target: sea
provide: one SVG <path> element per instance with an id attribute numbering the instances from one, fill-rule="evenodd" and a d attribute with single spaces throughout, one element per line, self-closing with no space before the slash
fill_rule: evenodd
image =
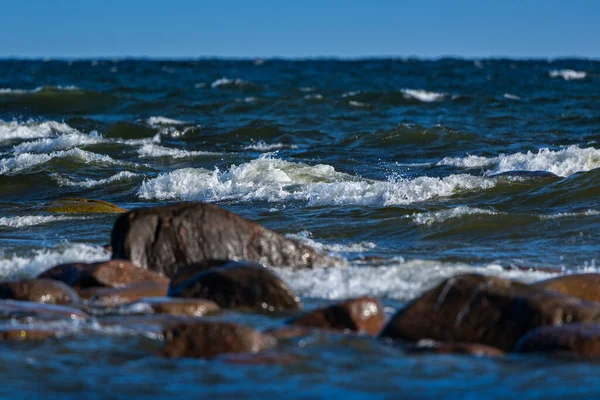
<path id="1" fill-rule="evenodd" d="M 58 199 L 78 197 L 108 201 L 128 209 L 188 201 L 210 202 L 347 261 L 347 266 L 299 270 L 274 268 L 310 309 L 365 294 L 381 299 L 389 315 L 449 276 L 472 272 L 532 282 L 564 274 L 598 271 L 600 247 L 600 60 L 434 59 L 400 58 L 345 60 L 221 59 L 169 60 L 123 59 L 71 60 L 0 60 L 0 279 L 30 278 L 57 264 L 75 261 L 91 262 L 111 258 L 104 246 L 109 244 L 115 214 L 63 214 L 46 212 L 43 205 Z M 419 398 L 554 399 L 600 397 L 599 362 L 560 355 L 509 355 L 498 358 L 406 352 L 402 345 L 362 336 L 316 334 L 282 343 L 278 350 L 293 362 L 234 362 L 230 360 L 165 359 L 159 355 L 160 334 L 149 332 L 135 335 L 121 328 L 106 329 L 93 322 L 63 322 L 66 336 L 37 343 L 0 343 L 0 397 L 25 398 L 274 398 L 415 399 Z M 227 312 L 217 317 L 262 329 L 280 324 L 287 316 Z"/>

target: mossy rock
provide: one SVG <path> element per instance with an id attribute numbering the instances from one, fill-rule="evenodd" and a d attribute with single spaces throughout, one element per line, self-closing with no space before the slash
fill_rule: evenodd
<path id="1" fill-rule="evenodd" d="M 105 201 L 81 198 L 68 198 L 66 199 L 57 200 L 47 204 L 44 207 L 46 212 L 67 213 L 125 213 L 127 210 Z"/>

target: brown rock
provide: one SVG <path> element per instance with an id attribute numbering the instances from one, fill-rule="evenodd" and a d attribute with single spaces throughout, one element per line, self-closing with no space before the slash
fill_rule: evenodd
<path id="1" fill-rule="evenodd" d="M 600 274 L 590 273 L 581 274 L 567 275 L 535 283 L 534 286 L 560 293 L 564 295 L 577 297 L 584 300 L 600 303 Z"/>
<path id="2" fill-rule="evenodd" d="M 227 353 L 255 353 L 273 347 L 277 341 L 272 337 L 261 333 L 250 327 L 231 323 L 201 321 L 193 324 L 184 324 L 165 331 L 164 335 L 166 340 L 163 352 L 166 357 L 181 357 L 208 358 Z"/>
<path id="3" fill-rule="evenodd" d="M 559 352 L 564 351 L 587 357 L 600 357 L 600 324 L 596 324 L 575 323 L 561 326 L 542 327 L 532 331 L 519 340 L 514 351 L 521 352 Z"/>
<path id="4" fill-rule="evenodd" d="M 84 263 L 80 263 L 64 264 L 56 266 L 42 273 L 39 277 L 61 281 L 70 286 L 79 289 L 83 289 L 93 287 L 110 287 L 115 288 L 122 287 L 136 283 L 147 282 L 153 282 L 168 285 L 169 280 L 163 276 L 151 271 L 137 267 L 127 260 L 120 260 L 115 259 L 108 261 L 88 264 Z"/>
<path id="5" fill-rule="evenodd" d="M 294 339 L 303 336 L 308 336 L 316 332 L 315 330 L 307 327 L 299 326 L 288 325 L 274 328 L 266 329 L 264 333 L 268 334 L 279 340 Z"/>
<path id="6" fill-rule="evenodd" d="M 65 213 L 122 213 L 128 211 L 124 209 L 106 201 L 81 198 L 68 198 L 53 201 L 45 205 L 44 206 L 44 210 L 48 212 Z"/>
<path id="7" fill-rule="evenodd" d="M 414 341 L 429 339 L 444 342 L 464 342 L 485 344 L 507 351 L 512 349 L 517 340 L 527 332 L 540 326 L 557 325 L 569 322 L 597 321 L 600 316 L 600 305 L 547 291 L 521 283 L 500 278 L 471 274 L 467 274 L 451 278 L 409 303 L 406 307 L 395 314 L 379 336 Z"/>
<path id="8" fill-rule="evenodd" d="M 163 297 L 152 297 L 150 298 L 144 298 L 138 301 L 136 304 L 147 304 L 152 308 L 155 313 L 175 315 L 184 315 L 198 317 L 218 312 L 220 309 L 218 305 L 210 300 L 200 299 L 175 298 Z"/>
<path id="9" fill-rule="evenodd" d="M 168 285 L 156 282 L 142 282 L 115 289 L 107 289 L 99 291 L 91 298 L 90 302 L 97 304 L 112 306 L 133 302 L 146 297 L 162 297 L 167 295 Z"/>
<path id="10" fill-rule="evenodd" d="M 61 282 L 48 279 L 29 279 L 31 280 L 11 281 L 0 282 L 0 299 L 5 299 L 27 301 L 42 303 L 59 304 L 68 304 L 80 301 L 79 297 L 73 289 Z"/>
<path id="11" fill-rule="evenodd" d="M 207 260 L 205 261 L 184 266 L 178 269 L 176 273 L 171 277 L 170 282 L 170 286 L 178 286 L 189 279 L 193 277 L 199 273 L 206 271 L 213 268 L 235 266 L 248 265 L 257 265 L 254 263 L 248 263 L 243 261 L 239 262 L 230 260 Z"/>
<path id="12" fill-rule="evenodd" d="M 213 205 L 200 203 L 181 203 L 172 205 L 133 210 L 119 217 L 113 227 L 112 238 L 113 257 L 131 260 L 134 264 L 163 274 L 169 277 L 174 276 L 178 269 L 184 266 L 209 260 L 246 260 L 272 266 L 307 267 L 340 264 L 340 260 L 331 258 L 293 240 L 287 238 L 256 223 Z"/>
<path id="13" fill-rule="evenodd" d="M 418 343 L 415 345 L 407 347 L 406 351 L 410 353 L 424 353 L 447 354 L 458 354 L 494 357 L 501 356 L 505 354 L 503 351 L 497 348 L 481 344 L 473 343 L 448 343 L 432 342 L 430 343 Z"/>
<path id="14" fill-rule="evenodd" d="M 247 265 L 216 268 L 203 272 L 186 281 L 177 287 L 170 287 L 169 296 L 175 297 L 198 298 L 207 299 L 213 301 L 223 308 L 231 308 L 256 311 L 275 311 L 296 310 L 302 307 L 300 299 L 294 295 L 289 287 L 269 269 L 259 265 Z"/>
<path id="15" fill-rule="evenodd" d="M 385 315 L 382 304 L 376 299 L 369 297 L 359 297 L 361 298 L 350 299 L 343 302 L 309 312 L 292 319 L 288 323 L 292 325 L 316 328 L 338 330 L 347 330 L 355 332 L 364 332 L 368 334 L 375 335 L 379 333 L 383 327 L 385 320 Z"/>
<path id="16" fill-rule="evenodd" d="M 4 300 L 0 300 L 0 318 L 12 318 L 33 317 L 43 319 L 87 319 L 88 315 L 84 312 L 78 309 L 59 305 L 46 304 L 23 301 Z"/>

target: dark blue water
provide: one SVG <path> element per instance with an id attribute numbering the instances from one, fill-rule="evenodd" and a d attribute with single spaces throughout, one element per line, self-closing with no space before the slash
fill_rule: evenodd
<path id="1" fill-rule="evenodd" d="M 102 246 L 107 244 L 115 215 L 52 214 L 45 211 L 43 204 L 60 198 L 79 197 L 106 200 L 128 209 L 189 199 L 212 202 L 349 260 L 348 268 L 302 271 L 277 270 L 311 308 L 333 300 L 366 294 L 380 297 L 392 312 L 445 277 L 471 270 L 531 282 L 553 274 L 504 269 L 509 266 L 544 266 L 571 272 L 596 270 L 600 231 L 600 62 L 584 60 L 395 60 L 352 61 L 216 60 L 186 61 L 94 60 L 84 61 L 0 61 L 0 274 L 8 278 L 32 276 L 60 262 L 109 258 Z M 7 395 L 23 397 L 44 395 L 114 397 L 137 394 L 150 397 L 218 395 L 225 398 L 291 396 L 305 398 L 330 396 L 353 398 L 514 398 L 517 394 L 531 398 L 593 397 L 600 389 L 593 379 L 599 370 L 595 363 L 565 358 L 510 356 L 500 359 L 442 355 L 406 355 L 401 348 L 371 339 L 318 336 L 283 342 L 278 350 L 298 358 L 290 365 L 234 365 L 224 361 L 166 360 L 154 355 L 161 341 L 104 330 L 87 324 L 66 327 L 76 335 L 37 344 L 1 344 Z M 231 313 L 224 317 L 262 328 L 280 323 L 282 318 Z"/>

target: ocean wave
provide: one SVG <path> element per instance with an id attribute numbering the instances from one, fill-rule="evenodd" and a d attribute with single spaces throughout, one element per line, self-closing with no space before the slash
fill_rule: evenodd
<path id="1" fill-rule="evenodd" d="M 565 212 L 553 214 L 542 214 L 538 217 L 543 220 L 547 220 L 567 218 L 575 218 L 589 216 L 600 216 L 600 211 L 590 209 L 585 211 L 579 212 Z"/>
<path id="2" fill-rule="evenodd" d="M 332 299 L 336 300 L 367 295 L 379 298 L 395 299 L 401 301 L 409 301 L 420 295 L 426 290 L 438 284 L 445 279 L 462 273 L 477 273 L 495 276 L 527 282 L 532 282 L 548 278 L 555 275 L 546 272 L 511 270 L 507 270 L 496 264 L 477 266 L 461 263 L 442 262 L 430 260 L 418 260 L 405 261 L 401 259 L 390 265 L 367 266 L 363 265 L 354 265 L 343 268 L 313 269 L 303 269 L 297 270 L 282 268 L 274 268 L 279 275 L 300 297 Z"/>
<path id="3" fill-rule="evenodd" d="M 54 222 L 70 220 L 79 219 L 85 219 L 85 217 L 65 216 L 53 216 L 31 215 L 27 215 L 29 216 L 1 217 L 0 218 L 0 227 L 5 226 L 3 227 L 19 228 L 40 225 Z"/>
<path id="4" fill-rule="evenodd" d="M 57 158 L 73 158 L 88 163 L 99 163 L 115 165 L 126 165 L 137 166 L 137 164 L 119 161 L 114 159 L 109 156 L 86 151 L 78 148 L 74 148 L 66 151 L 58 151 L 46 154 L 41 154 L 23 153 L 11 158 L 0 159 L 0 175 L 19 172 L 50 161 Z"/>
<path id="5" fill-rule="evenodd" d="M 271 152 L 275 150 L 288 149 L 296 149 L 299 147 L 295 145 L 290 145 L 282 143 L 275 143 L 269 144 L 262 140 L 260 140 L 255 143 L 244 147 L 245 150 L 254 150 L 264 152 Z"/>
<path id="6" fill-rule="evenodd" d="M 101 247 L 82 243 L 73 243 L 65 247 L 42 249 L 35 250 L 24 255 L 0 256 L 0 278 L 5 279 L 10 279 L 33 278 L 48 269 L 56 265 L 72 262 L 91 262 L 109 260 L 110 254 Z"/>
<path id="7" fill-rule="evenodd" d="M 313 241 L 311 232 L 305 231 L 294 234 L 287 234 L 286 237 L 293 239 L 318 250 L 331 252 L 339 254 L 348 253 L 363 253 L 377 248 L 376 244 L 372 242 L 363 242 L 344 244 L 324 244 L 314 240 Z"/>
<path id="8" fill-rule="evenodd" d="M 13 154 L 18 155 L 24 153 L 40 153 L 71 149 L 69 148 L 84 146 L 98 143 L 102 141 L 102 139 L 98 134 L 94 132 L 88 135 L 77 132 L 78 133 L 70 133 L 61 135 L 55 138 L 44 138 L 29 142 L 24 142 L 13 147 Z"/>
<path id="9" fill-rule="evenodd" d="M 370 106 L 369 104 L 352 100 L 348 102 L 349 105 L 353 107 L 360 108 L 369 108 Z"/>
<path id="10" fill-rule="evenodd" d="M 173 119 L 161 116 L 152 116 L 147 119 L 146 118 L 146 123 L 151 126 L 172 125 L 181 125 L 186 123 L 183 121 Z"/>
<path id="11" fill-rule="evenodd" d="M 225 77 L 223 77 L 216 80 L 211 83 L 211 88 L 242 88 L 251 86 L 255 85 L 251 83 L 240 79 L 232 79 Z"/>
<path id="12" fill-rule="evenodd" d="M 57 182 L 60 186 L 66 186 L 86 188 L 91 188 L 101 186 L 115 182 L 120 181 L 126 181 L 131 180 L 135 178 L 143 176 L 143 175 L 135 173 L 128 171 L 122 171 L 118 173 L 107 178 L 95 180 L 93 179 L 86 179 L 82 181 L 75 181 L 65 177 L 58 175 L 54 175 L 52 176 Z"/>
<path id="13" fill-rule="evenodd" d="M 430 226 L 437 223 L 442 223 L 450 219 L 459 218 L 470 215 L 496 215 L 498 212 L 488 209 L 464 206 L 459 206 L 454 208 L 432 212 L 419 213 L 412 216 L 412 219 L 415 224 L 420 225 Z"/>
<path id="14" fill-rule="evenodd" d="M 518 96 L 510 93 L 505 93 L 503 96 L 504 98 L 512 100 L 519 100 L 522 99 Z"/>
<path id="15" fill-rule="evenodd" d="M 53 121 L 41 122 L 27 122 L 23 123 L 15 121 L 9 122 L 0 121 L 0 141 L 19 139 L 29 139 L 47 137 L 63 133 L 78 133 L 78 131 L 66 124 Z"/>
<path id="16" fill-rule="evenodd" d="M 422 102 L 433 102 L 442 100 L 447 95 L 444 93 L 432 92 L 419 89 L 403 89 L 400 91 L 404 94 L 405 98 L 414 99 L 418 100 Z"/>
<path id="17" fill-rule="evenodd" d="M 0 94 L 14 94 L 18 95 L 20 94 L 37 93 L 43 91 L 75 91 L 82 90 L 78 87 L 73 85 L 67 85 L 65 86 L 59 85 L 57 86 L 43 86 L 37 87 L 33 89 L 22 89 L 4 88 L 0 88 Z"/>
<path id="18" fill-rule="evenodd" d="M 583 71 L 578 71 L 570 69 L 564 69 L 560 70 L 551 70 L 548 75 L 552 78 L 562 78 L 566 80 L 578 80 L 585 79 L 587 75 L 587 73 Z"/>
<path id="19" fill-rule="evenodd" d="M 485 174 L 490 175 L 504 172 L 513 171 L 544 171 L 551 172 L 559 176 L 566 177 L 578 172 L 588 171 L 600 167 L 600 150 L 591 147 L 585 148 L 581 148 L 577 145 L 573 145 L 559 150 L 551 150 L 546 148 L 539 149 L 537 153 L 530 151 L 526 153 L 516 153 L 508 155 L 503 154 L 496 157 L 486 157 L 470 155 L 462 158 L 455 158 L 447 157 L 438 162 L 437 165 L 471 169 L 478 168 L 492 168 Z"/>
<path id="20" fill-rule="evenodd" d="M 313 94 L 308 94 L 304 96 L 304 99 L 309 100 L 323 100 L 324 98 L 325 97 L 321 94 L 317 93 L 311 93 Z"/>
<path id="21" fill-rule="evenodd" d="M 151 158 L 167 157 L 179 159 L 180 158 L 187 158 L 200 156 L 213 155 L 218 154 L 218 153 L 202 151 L 190 151 L 182 149 L 170 148 L 162 146 L 156 144 L 148 143 L 149 144 L 144 144 L 141 148 L 137 150 L 140 157 Z"/>
<path id="22" fill-rule="evenodd" d="M 372 180 L 365 179 L 336 171 L 332 166 L 321 164 L 313 166 L 276 159 L 269 155 L 264 155 L 259 158 L 222 172 L 217 169 L 213 171 L 199 168 L 186 168 L 163 174 L 155 178 L 144 182 L 138 192 L 139 198 L 165 200 L 170 199 L 215 201 L 233 199 L 245 201 L 258 200 L 276 202 L 290 200 L 300 200 L 307 201 L 309 205 L 345 205 L 350 204 L 384 206 L 410 204 L 454 195 L 460 193 L 492 188 L 495 184 L 493 179 L 464 174 L 452 175 L 444 178 L 424 177 L 397 182 Z"/>

